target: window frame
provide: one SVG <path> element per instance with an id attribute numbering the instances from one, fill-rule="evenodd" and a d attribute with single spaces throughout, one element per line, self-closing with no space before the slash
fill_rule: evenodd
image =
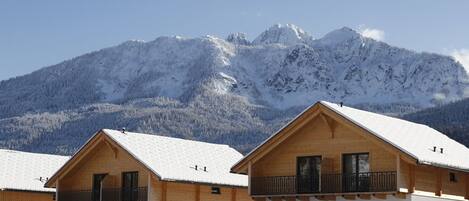
<path id="1" fill-rule="evenodd" d="M 139 180 L 139 172 L 137 171 L 127 171 L 121 173 L 121 200 L 124 201 L 134 201 L 133 197 L 137 197 L 136 201 L 138 200 L 138 196 Z M 131 175 L 129 191 L 130 193 L 128 197 L 124 197 L 125 194 L 125 190 L 127 189 L 127 187 L 123 185 L 127 184 L 123 181 L 126 179 L 126 175 L 129 174 Z M 136 186 L 132 185 L 134 184 L 134 179 L 136 179 Z M 134 195 L 134 190 L 137 189 L 136 195 Z M 135 176 L 137 177 L 134 177 Z"/>
<path id="2" fill-rule="evenodd" d="M 356 159 L 355 164 L 356 162 L 355 167 L 356 171 L 349 174 L 356 174 L 360 173 L 359 166 L 359 155 L 367 155 L 368 157 L 368 161 L 369 171 L 367 172 L 372 172 L 372 166 L 371 168 L 370 158 L 371 154 L 368 152 L 359 152 L 355 153 L 343 153 L 342 156 L 342 161 L 341 159 L 342 167 L 342 174 L 345 174 L 345 157 L 348 156 L 357 156 Z"/>

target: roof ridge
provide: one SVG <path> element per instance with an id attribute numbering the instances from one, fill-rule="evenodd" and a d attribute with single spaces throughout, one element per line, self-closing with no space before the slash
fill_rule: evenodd
<path id="1" fill-rule="evenodd" d="M 46 156 L 61 157 L 65 157 L 64 158 L 66 157 L 68 158 L 71 156 L 63 155 L 51 154 L 45 153 L 29 152 L 17 150 L 9 149 L 0 149 L 0 152 L 2 152 L 14 153 L 23 154 L 37 155 Z"/>
<path id="2" fill-rule="evenodd" d="M 181 141 L 190 142 L 201 144 L 207 144 L 217 146 L 226 146 L 232 148 L 231 146 L 227 144 L 223 144 L 208 142 L 194 140 L 190 139 L 186 139 L 177 137 L 166 136 L 162 135 L 145 133 L 141 133 L 135 132 L 125 131 L 125 134 L 139 135 L 143 135 L 153 137 L 159 137 L 173 140 L 177 140 Z M 122 131 L 120 131 L 112 129 L 102 129 L 107 135 L 106 131 L 118 132 L 122 133 Z"/>
<path id="3" fill-rule="evenodd" d="M 428 125 L 423 124 L 406 120 L 401 118 L 391 116 L 384 114 L 373 112 L 365 110 L 352 107 L 344 105 L 341 107 L 345 107 L 349 109 L 356 110 L 369 114 L 381 116 L 392 119 L 402 121 L 413 124 L 429 127 Z M 336 103 L 325 101 L 320 101 L 321 103 L 329 108 L 330 108 L 327 104 L 335 104 L 340 106 L 341 105 Z M 325 102 L 326 104 L 324 104 Z"/>

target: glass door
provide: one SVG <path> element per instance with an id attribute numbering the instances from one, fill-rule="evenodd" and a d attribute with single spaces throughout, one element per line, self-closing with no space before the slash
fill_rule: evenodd
<path id="1" fill-rule="evenodd" d="M 123 173 L 122 174 L 122 201 L 138 201 L 138 172 L 125 172 Z"/>
<path id="2" fill-rule="evenodd" d="M 370 181 L 370 176 L 369 153 L 357 153 L 355 154 L 343 154 L 343 175 L 342 177 L 343 189 L 345 192 L 365 192 L 369 191 Z"/>
<path id="3" fill-rule="evenodd" d="M 321 156 L 309 156 L 305 157 L 297 157 L 297 189 L 298 193 L 313 193 L 320 192 L 320 186 L 321 164 Z"/>
<path id="4" fill-rule="evenodd" d="M 92 201 L 101 201 L 102 199 L 102 182 L 104 179 L 106 175 L 107 174 L 94 174 L 93 177 L 92 194 Z"/>

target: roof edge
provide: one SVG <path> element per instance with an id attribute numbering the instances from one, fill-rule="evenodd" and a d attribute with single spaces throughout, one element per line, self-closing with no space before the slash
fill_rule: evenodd
<path id="1" fill-rule="evenodd" d="M 20 192 L 25 192 L 38 193 L 51 194 L 55 194 L 55 189 L 52 191 L 47 191 L 31 190 L 19 189 L 7 188 L 3 188 L 1 189 L 0 190 L 1 191 L 5 191 Z"/>
<path id="2" fill-rule="evenodd" d="M 185 180 L 173 179 L 159 179 L 162 181 L 169 182 L 184 183 L 193 184 L 197 184 L 211 186 L 231 187 L 244 188 L 248 188 L 248 185 L 243 186 L 239 185 L 235 185 L 223 184 L 217 183 L 201 182 L 197 182 Z"/>
<path id="3" fill-rule="evenodd" d="M 230 168 L 230 172 L 235 173 L 237 173 L 233 170 L 238 166 L 251 155 L 259 149 L 265 144 L 284 130 L 292 124 L 300 117 L 308 111 L 312 109 L 312 108 L 320 103 L 320 101 L 317 102 L 309 106 L 291 120 L 286 124 L 283 126 L 272 135 L 262 142 L 256 147 L 247 154 L 237 162 Z"/>
<path id="4" fill-rule="evenodd" d="M 69 164 L 87 145 L 101 133 L 102 129 L 98 131 L 81 146 L 64 164 L 55 172 L 54 173 L 44 185 L 44 187 L 48 188 L 52 188 L 51 185 L 53 183 L 52 181 L 56 182 L 54 181 L 58 178 L 56 178 L 61 171 L 63 171 L 63 168 Z"/>
<path id="5" fill-rule="evenodd" d="M 418 157 L 392 142 L 384 138 L 380 135 L 371 130 L 366 128 L 367 127 L 355 121 L 351 118 L 337 110 L 331 107 L 324 103 L 326 101 L 320 101 L 320 104 L 337 114 L 346 119 L 357 126 L 370 133 L 374 135 L 374 136 L 398 149 L 400 151 L 410 156 L 417 161 L 419 160 Z"/>
<path id="6" fill-rule="evenodd" d="M 152 172 L 154 174 L 161 180 L 162 178 L 160 174 L 158 173 L 147 164 L 139 158 L 133 153 L 120 143 L 108 133 L 107 134 L 106 130 L 113 130 L 111 129 L 101 129 L 101 130 L 104 134 L 115 142 L 118 146 L 124 150 L 132 157 L 140 163 L 148 170 Z"/>

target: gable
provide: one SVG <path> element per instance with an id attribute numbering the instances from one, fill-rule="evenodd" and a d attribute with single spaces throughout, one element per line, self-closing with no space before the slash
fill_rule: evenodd
<path id="1" fill-rule="evenodd" d="M 319 125 L 324 124 L 323 129 L 323 133 L 328 132 L 333 136 L 335 132 L 334 129 L 339 125 L 345 127 L 357 135 L 369 141 L 387 151 L 403 158 L 407 162 L 416 164 L 415 158 L 404 152 L 403 152 L 394 146 L 379 138 L 373 133 L 371 133 L 367 130 L 327 107 L 318 102 L 304 111 L 285 126 L 252 151 L 231 168 L 233 172 L 242 173 L 247 173 L 249 163 L 253 164 L 267 154 L 304 127 L 311 126 L 310 121 L 317 121 L 311 125 Z M 319 124 L 318 122 L 323 122 Z"/>
<path id="2" fill-rule="evenodd" d="M 110 187 L 120 187 L 121 176 L 122 172 L 132 172 L 136 171 L 139 172 L 139 185 L 143 186 L 147 185 L 147 171 L 145 167 L 140 164 L 137 160 L 130 155 L 123 149 L 110 143 L 104 138 L 98 142 L 98 145 L 88 152 L 88 154 L 66 173 L 61 176 L 61 186 L 66 187 L 72 187 L 75 189 L 64 189 L 69 190 L 92 189 L 92 179 L 91 175 L 96 174 L 107 174 L 105 186 Z"/>
<path id="3" fill-rule="evenodd" d="M 97 160 L 91 160 L 97 157 L 101 157 L 100 160 L 104 160 L 107 162 L 111 161 L 115 162 L 119 159 L 122 159 L 128 162 L 127 164 L 133 164 L 141 169 L 146 169 L 147 171 L 150 170 L 134 157 L 130 153 L 107 136 L 101 131 L 99 131 L 83 145 L 83 147 L 79 149 L 79 151 L 74 154 L 71 159 L 64 164 L 45 184 L 46 187 L 55 187 L 57 179 L 72 174 L 72 175 L 84 167 L 86 168 L 87 165 L 91 165 L 99 169 L 103 169 L 106 167 L 104 163 Z"/>
<path id="4" fill-rule="evenodd" d="M 326 115 L 325 117 L 317 116 L 304 125 L 288 138 L 281 143 L 264 156 L 252 164 L 254 172 L 252 174 L 256 176 L 271 176 L 286 175 L 288 176 L 296 174 L 296 160 L 298 156 L 321 156 L 323 163 L 323 169 L 324 173 L 338 173 L 342 171 L 341 158 L 343 153 L 370 153 L 370 164 L 373 168 L 373 171 L 396 171 L 396 154 L 383 148 L 382 145 L 374 143 L 360 134 L 341 123 L 332 121 Z M 326 118 L 327 122 L 334 122 L 333 133 L 328 124 L 322 118 Z"/>

